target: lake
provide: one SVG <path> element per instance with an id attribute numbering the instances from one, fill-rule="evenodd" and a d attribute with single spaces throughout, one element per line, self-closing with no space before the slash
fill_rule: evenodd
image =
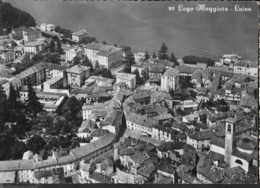
<path id="1" fill-rule="evenodd" d="M 200 11 L 195 11 L 187 13 L 178 11 L 177 8 L 181 3 L 185 7 L 196 7 L 196 4 L 202 3 L 207 6 L 218 7 L 225 6 L 232 10 L 237 2 L 152 2 L 140 2 L 110 1 L 106 2 L 100 1 L 91 1 L 87 2 L 83 1 L 63 1 L 59 0 L 51 1 L 34 1 L 30 0 L 16 1 L 8 0 L 12 5 L 28 12 L 36 19 L 37 25 L 44 23 L 51 23 L 75 31 L 81 29 L 85 29 L 89 31 L 92 36 L 96 37 L 99 42 L 105 41 L 110 44 L 125 45 L 129 45 L 135 51 L 147 51 L 151 53 L 158 50 L 163 42 L 178 57 L 182 57 L 186 55 L 194 55 L 220 58 L 222 54 L 237 53 L 246 59 L 257 60 L 258 53 L 257 12 L 257 7 L 255 2 L 248 2 L 240 3 L 239 5 L 252 8 L 252 12 L 238 12 L 234 11 L 212 13 Z M 169 11 L 169 6 L 175 7 L 175 11 Z"/>

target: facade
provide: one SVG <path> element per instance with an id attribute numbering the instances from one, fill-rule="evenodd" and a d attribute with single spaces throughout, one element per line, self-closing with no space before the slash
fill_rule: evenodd
<path id="1" fill-rule="evenodd" d="M 154 120 L 148 119 L 147 118 L 137 114 L 131 114 L 126 117 L 127 122 L 126 120 L 127 129 L 129 129 L 129 130 L 137 133 L 138 134 L 142 134 L 147 136 L 150 137 L 153 135 L 153 126 L 156 124 Z"/>
<path id="2" fill-rule="evenodd" d="M 25 43 L 32 42 L 32 41 L 36 41 L 36 39 L 38 39 L 42 37 L 41 32 L 36 30 L 26 30 L 28 31 L 23 31 L 23 39 Z"/>
<path id="3" fill-rule="evenodd" d="M 248 61 L 240 61 L 236 63 L 235 62 L 233 72 L 236 74 L 244 74 L 254 76 L 256 77 L 258 74 L 258 67 L 256 63 Z"/>
<path id="4" fill-rule="evenodd" d="M 76 65 L 66 70 L 68 85 L 72 87 L 82 87 L 80 86 L 84 85 L 85 81 L 89 76 L 90 71 L 90 67 L 82 66 L 80 65 Z"/>
<path id="5" fill-rule="evenodd" d="M 77 42 L 75 43 L 80 43 L 81 42 L 89 36 L 89 33 L 85 30 L 79 30 L 81 31 L 77 31 L 72 33 L 72 41 Z"/>
<path id="6" fill-rule="evenodd" d="M 116 77 L 116 84 L 121 83 L 125 83 L 130 89 L 134 89 L 136 86 L 136 75 L 132 74 L 124 73 L 119 73 Z"/>
<path id="7" fill-rule="evenodd" d="M 143 62 L 145 59 L 145 53 L 143 52 L 137 52 L 139 53 L 134 53 L 135 62 L 138 63 Z"/>
<path id="8" fill-rule="evenodd" d="M 187 136 L 187 138 L 186 143 L 191 146 L 195 148 L 195 149 L 200 151 L 204 149 L 208 149 L 210 147 L 211 133 L 212 132 L 205 130 L 207 131 L 194 132 L 196 131 L 188 131 Z"/>
<path id="9" fill-rule="evenodd" d="M 90 76 L 85 82 L 86 86 L 87 85 L 95 83 L 99 86 L 103 86 L 108 87 L 106 86 L 110 87 L 108 86 L 113 86 L 113 84 L 115 80 L 113 79 L 103 77 L 99 76 Z"/>
<path id="10" fill-rule="evenodd" d="M 43 42 L 44 41 L 32 41 L 34 42 L 29 42 L 24 45 L 24 53 L 29 54 L 36 54 L 41 51 L 42 51 L 44 47 Z"/>
<path id="11" fill-rule="evenodd" d="M 176 69 L 172 68 L 173 69 L 168 69 L 163 75 L 161 78 L 161 89 L 162 91 L 166 91 L 168 93 L 172 91 L 175 91 L 176 89 L 177 84 L 178 86 L 179 80 L 179 73 L 180 71 Z"/>
<path id="12" fill-rule="evenodd" d="M 76 148 L 71 150 L 69 155 L 61 157 L 50 157 L 45 160 L 36 160 L 32 159 L 28 160 L 18 160 L 4 161 L 0 161 L 0 172 L 8 172 L 17 173 L 16 178 L 18 183 L 28 183 L 26 182 L 35 183 L 53 183 L 55 182 L 53 178 L 54 171 L 60 168 L 63 168 L 64 176 L 67 177 L 72 175 L 79 169 L 79 165 L 80 161 L 85 160 L 89 160 L 100 155 L 100 154 L 105 152 L 111 149 L 114 139 L 115 135 L 112 133 L 108 133 L 102 137 L 98 140 L 91 143 L 87 145 Z M 42 176 L 39 174 L 41 172 L 47 174 L 51 171 L 53 172 L 48 175 Z"/>
<path id="13" fill-rule="evenodd" d="M 8 62 L 12 62 L 15 58 L 15 56 L 14 52 L 10 51 L 6 51 L 8 52 L 4 52 L 1 54 L 0 52 L 0 62 L 4 62 L 4 63 Z"/>
<path id="14" fill-rule="evenodd" d="M 66 51 L 66 62 L 73 61 L 73 60 L 75 57 L 82 58 L 82 49 L 78 48 L 73 48 Z"/>
<path id="15" fill-rule="evenodd" d="M 94 68 L 96 63 L 97 63 L 105 68 L 110 69 L 114 67 L 116 67 L 120 65 L 122 60 L 122 49 L 113 46 L 100 44 L 96 43 L 92 43 L 85 46 L 84 47 L 84 53 L 92 63 Z"/>
<path id="16" fill-rule="evenodd" d="M 40 26 L 41 31 L 45 31 L 44 32 L 46 31 L 49 32 L 53 32 L 55 29 L 55 25 L 51 24 L 48 24 L 44 23 L 40 25 Z"/>

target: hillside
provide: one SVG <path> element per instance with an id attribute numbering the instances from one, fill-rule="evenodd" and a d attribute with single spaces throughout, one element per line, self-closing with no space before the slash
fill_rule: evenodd
<path id="1" fill-rule="evenodd" d="M 28 27 L 33 26 L 33 28 L 36 24 L 35 20 L 30 14 L 26 12 L 21 10 L 14 7 L 9 3 L 4 2 L 4 3 L 0 0 L 0 34 L 3 34 L 3 29 L 6 28 L 8 33 L 11 31 L 12 27 L 15 28 L 22 26 L 26 26 Z"/>

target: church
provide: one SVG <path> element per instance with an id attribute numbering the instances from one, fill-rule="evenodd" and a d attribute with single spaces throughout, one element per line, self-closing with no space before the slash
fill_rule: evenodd
<path id="1" fill-rule="evenodd" d="M 217 154 L 214 156 L 219 156 L 218 159 L 214 160 L 213 158 L 214 163 L 220 164 L 221 160 L 218 160 L 222 158 L 223 158 L 226 165 L 227 166 L 231 168 L 240 166 L 247 173 L 252 165 L 257 167 L 257 144 L 251 136 L 247 134 L 239 135 L 239 137 L 236 130 L 236 126 L 239 120 L 235 118 L 230 117 L 225 120 L 225 137 L 218 137 L 212 138 L 210 145 L 210 153 Z"/>

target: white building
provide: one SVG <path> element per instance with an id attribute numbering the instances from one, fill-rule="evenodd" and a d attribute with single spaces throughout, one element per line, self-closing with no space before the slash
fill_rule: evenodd
<path id="1" fill-rule="evenodd" d="M 145 53 L 143 52 L 137 52 L 139 53 L 134 53 L 135 62 L 137 63 L 141 62 L 145 60 Z"/>
<path id="2" fill-rule="evenodd" d="M 103 77 L 99 76 L 90 76 L 85 82 L 86 85 L 95 83 L 99 86 L 112 86 L 115 80 L 113 79 Z"/>
<path id="3" fill-rule="evenodd" d="M 42 51 L 44 46 L 43 45 L 44 42 L 42 41 L 32 41 L 34 42 L 29 42 L 24 45 L 24 53 L 32 54 L 36 54 L 41 51 Z"/>
<path id="4" fill-rule="evenodd" d="M 73 60 L 75 57 L 82 58 L 83 52 L 82 54 L 82 49 L 78 48 L 73 48 L 66 51 L 66 60 L 65 58 L 66 62 L 70 61 L 74 61 Z"/>
<path id="5" fill-rule="evenodd" d="M 48 24 L 44 23 L 40 25 L 41 32 L 42 31 L 43 31 L 46 32 L 44 31 L 51 32 L 55 30 L 55 25 L 53 24 Z"/>
<path id="6" fill-rule="evenodd" d="M 113 46 L 100 44 L 96 43 L 92 43 L 85 46 L 84 47 L 84 53 L 92 63 L 93 65 L 93 66 L 97 63 L 100 65 L 98 66 L 102 66 L 108 69 L 115 67 L 116 67 L 121 64 L 122 58 L 122 49 Z"/>
<path id="7" fill-rule="evenodd" d="M 257 76 L 258 74 L 258 67 L 256 63 L 248 61 L 240 61 L 234 64 L 234 70 L 233 68 L 234 73 L 239 74 L 245 74 L 253 76 Z"/>
<path id="8" fill-rule="evenodd" d="M 179 81 L 179 77 L 180 71 L 174 68 L 170 68 L 172 69 L 169 69 L 165 72 L 161 78 L 161 87 L 162 91 L 166 91 L 168 93 L 173 90 L 174 92 L 176 89 L 177 84 L 178 86 Z"/>
<path id="9" fill-rule="evenodd" d="M 116 80 L 117 85 L 119 83 L 125 83 L 130 89 L 134 89 L 136 86 L 136 75 L 132 74 L 124 73 L 119 73 L 118 75 L 117 73 Z"/>
<path id="10" fill-rule="evenodd" d="M 68 85 L 72 87 L 82 87 L 80 86 L 84 85 L 85 81 L 89 76 L 90 72 L 90 67 L 78 65 L 76 65 L 66 70 L 67 76 Z"/>
<path id="11" fill-rule="evenodd" d="M 73 32 L 72 35 L 72 41 L 79 43 L 80 42 L 87 38 L 89 36 L 89 32 L 88 34 L 87 30 L 81 30 L 79 31 Z"/>

